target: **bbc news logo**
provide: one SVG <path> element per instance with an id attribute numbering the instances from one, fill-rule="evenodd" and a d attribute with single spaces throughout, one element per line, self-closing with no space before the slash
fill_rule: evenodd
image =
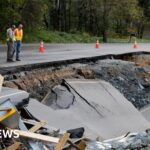
<path id="1" fill-rule="evenodd" d="M 0 139 L 3 138 L 17 138 L 15 139 L 19 138 L 19 132 L 18 134 L 17 130 L 0 130 Z"/>

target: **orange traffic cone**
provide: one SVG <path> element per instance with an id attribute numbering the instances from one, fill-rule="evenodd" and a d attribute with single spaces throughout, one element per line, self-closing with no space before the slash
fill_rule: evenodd
<path id="1" fill-rule="evenodd" d="M 134 49 L 138 48 L 138 45 L 136 40 L 135 40 L 133 46 L 133 48 L 136 48 Z"/>
<path id="2" fill-rule="evenodd" d="M 41 40 L 40 45 L 39 52 L 42 53 L 44 53 L 44 42 L 42 41 Z"/>
<path id="3" fill-rule="evenodd" d="M 100 44 L 98 39 L 96 42 L 95 48 L 98 48 L 96 49 L 100 48 Z"/>

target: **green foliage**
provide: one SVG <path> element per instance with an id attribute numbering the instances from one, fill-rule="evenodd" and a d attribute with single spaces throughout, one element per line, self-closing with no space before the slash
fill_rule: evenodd
<path id="1" fill-rule="evenodd" d="M 25 32 L 28 32 L 25 35 L 25 41 L 36 41 L 41 38 L 49 42 L 58 41 L 66 42 L 67 40 L 71 42 L 77 41 L 84 42 L 89 42 L 91 37 L 102 36 L 102 40 L 105 42 L 109 41 L 109 37 L 124 37 L 128 36 L 133 33 L 137 35 L 137 37 L 142 37 L 144 31 L 144 27 L 150 20 L 150 2 L 147 0 L 73 0 L 12 0 L 0 0 L 0 30 L 1 28 L 0 40 L 4 40 L 5 38 L 6 29 L 12 24 L 23 23 Z M 26 37 L 28 34 L 28 38 Z"/>
<path id="2" fill-rule="evenodd" d="M 75 43 L 79 42 L 84 43 L 91 43 L 91 42 L 95 43 L 96 40 L 101 38 L 95 36 L 91 36 L 87 33 L 84 32 L 84 33 L 73 34 L 64 32 L 52 31 L 48 31 L 41 29 L 39 29 L 37 30 L 31 34 L 31 31 L 26 31 L 24 37 L 24 42 L 31 43 L 33 42 L 38 43 L 42 40 L 47 43 Z"/>
<path id="3" fill-rule="evenodd" d="M 42 24 L 43 16 L 46 10 L 46 6 L 44 5 L 43 0 L 25 0 L 23 7 L 21 11 L 22 17 L 22 21 L 24 24 L 26 26 L 30 28 L 32 27 L 33 28 L 37 26 Z"/>
<path id="4" fill-rule="evenodd" d="M 22 0 L 18 1 L 20 0 L 1 0 L 0 3 L 0 11 L 1 9 L 0 14 L 0 29 L 4 32 L 5 29 L 10 25 L 17 22 L 15 21 L 19 21 L 21 18 L 20 14 L 19 13 L 19 7 L 22 3 Z"/>
<path id="5" fill-rule="evenodd" d="M 99 40 L 102 44 L 102 37 L 92 36 L 89 34 L 85 32 L 81 33 L 73 33 L 75 34 L 70 33 L 54 31 L 49 31 L 42 29 L 38 29 L 33 32 L 33 30 L 31 35 L 31 31 L 25 31 L 24 40 L 24 42 L 29 43 L 38 43 L 42 40 L 46 43 L 93 43 L 93 45 L 95 44 L 96 40 Z M 108 42 L 113 43 L 125 43 L 129 42 L 129 37 L 123 37 L 110 35 L 112 36 L 112 38 L 108 38 Z M 148 39 L 137 39 L 138 42 L 150 42 L 150 40 Z M 132 38 L 131 43 L 135 42 L 134 41 L 134 38 Z"/>

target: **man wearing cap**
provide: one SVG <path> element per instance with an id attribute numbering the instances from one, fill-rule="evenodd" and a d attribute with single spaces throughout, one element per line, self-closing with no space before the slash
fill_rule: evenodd
<path id="1" fill-rule="evenodd" d="M 7 29 L 7 48 L 8 46 L 7 55 L 7 62 L 13 62 L 13 57 L 15 50 L 14 44 L 15 40 L 14 33 L 15 29 L 15 25 L 12 25 L 11 27 Z"/>
<path id="2" fill-rule="evenodd" d="M 23 35 L 23 28 L 22 30 L 23 26 L 22 24 L 19 24 L 18 28 L 16 28 L 14 33 L 15 37 L 15 45 L 16 57 L 16 61 L 21 61 L 20 58 L 20 52 L 22 43 Z"/>

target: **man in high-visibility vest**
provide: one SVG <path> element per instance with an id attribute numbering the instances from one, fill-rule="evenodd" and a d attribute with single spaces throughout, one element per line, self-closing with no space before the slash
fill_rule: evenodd
<path id="1" fill-rule="evenodd" d="M 21 61 L 20 58 L 20 52 L 22 43 L 23 35 L 23 25 L 21 24 L 19 24 L 18 28 L 16 28 L 14 33 L 15 37 L 15 43 L 16 57 L 16 61 Z"/>
<path id="2" fill-rule="evenodd" d="M 7 48 L 8 46 L 7 55 L 7 62 L 13 62 L 13 57 L 15 50 L 14 44 L 15 40 L 14 32 L 16 27 L 14 26 L 16 25 L 12 25 L 11 27 L 7 29 L 7 34 L 6 32 L 7 36 Z"/>

